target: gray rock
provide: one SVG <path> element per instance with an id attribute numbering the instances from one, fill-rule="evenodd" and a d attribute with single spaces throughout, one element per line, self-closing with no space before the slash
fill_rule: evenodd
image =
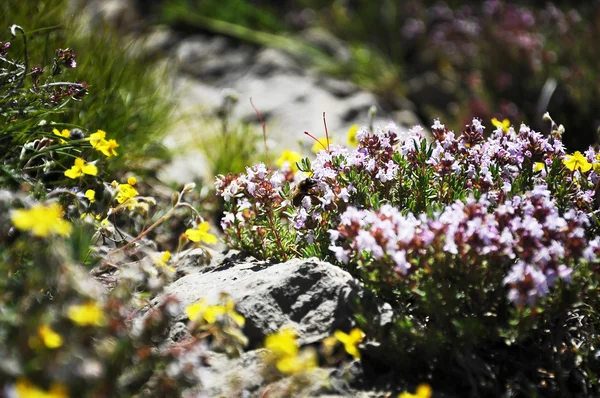
<path id="1" fill-rule="evenodd" d="M 175 33 L 166 26 L 155 26 L 143 37 L 142 54 L 148 57 L 155 57 L 167 54 L 175 44 L 177 38 Z"/>
<path id="2" fill-rule="evenodd" d="M 219 36 L 210 37 L 202 35 L 195 35 L 181 41 L 175 52 L 176 59 L 182 66 L 186 70 L 190 69 L 198 63 L 201 63 L 208 59 L 220 54 L 224 53 L 228 46 L 228 41 L 225 37 Z"/>
<path id="3" fill-rule="evenodd" d="M 318 81 L 319 85 L 327 90 L 335 96 L 339 98 L 345 98 L 358 92 L 359 88 L 354 84 L 350 81 L 337 79 L 323 76 Z"/>
<path id="4" fill-rule="evenodd" d="M 214 301 L 222 291 L 228 293 L 237 304 L 238 311 L 247 319 L 244 332 L 250 341 L 250 347 L 261 346 L 266 335 L 276 332 L 283 325 L 293 326 L 298 332 L 300 344 L 310 344 L 315 343 L 332 334 L 336 329 L 347 330 L 354 326 L 354 316 L 353 301 L 365 294 L 364 289 L 350 274 L 338 267 L 314 258 L 302 260 L 297 258 L 284 263 L 274 264 L 243 256 L 238 252 L 233 251 L 224 256 L 215 256 L 208 266 L 195 266 L 197 259 L 195 254 L 191 253 L 177 265 L 178 269 L 186 269 L 185 275 L 168 286 L 165 293 L 173 295 L 181 302 L 183 308 L 204 298 Z M 382 327 L 391 321 L 389 314 L 391 308 L 381 307 L 370 312 L 379 312 L 376 318 L 382 323 Z M 175 321 L 186 321 L 183 311 Z"/>
<path id="5" fill-rule="evenodd" d="M 249 76 L 260 77 L 264 77 L 273 73 L 288 73 L 303 74 L 304 70 L 290 56 L 279 50 L 272 48 L 266 48 L 259 51 L 259 52 L 253 60 L 253 64 L 249 67 Z"/>

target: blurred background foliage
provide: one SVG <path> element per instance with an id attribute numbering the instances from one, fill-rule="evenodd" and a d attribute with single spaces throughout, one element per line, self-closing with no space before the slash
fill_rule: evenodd
<path id="1" fill-rule="evenodd" d="M 8 28 L 14 24 L 21 26 L 27 35 L 29 62 L 30 66 L 51 64 L 58 48 L 72 48 L 76 53 L 77 68 L 64 71 L 63 81 L 87 81 L 89 94 L 81 101 L 71 101 L 59 111 L 44 115 L 47 122 L 67 123 L 71 127 L 79 126 L 89 134 L 101 129 L 116 139 L 120 146 L 117 151 L 120 155 L 107 165 L 113 171 L 134 170 L 140 172 L 149 170 L 150 160 L 166 160 L 170 156 L 160 143 L 171 121 L 174 103 L 169 96 L 168 85 L 164 84 L 167 75 L 164 69 L 150 63 L 133 52 L 124 51 L 135 43 L 130 39 L 117 35 L 99 21 L 85 20 L 67 0 L 51 0 L 31 1 L 5 0 L 0 5 L 0 41 L 11 41 L 11 55 L 23 60 L 23 43 L 20 37 L 12 38 Z M 51 72 L 46 70 L 41 82 Z M 39 121 L 34 118 L 28 121 L 35 124 Z"/>
<path id="2" fill-rule="evenodd" d="M 600 124 L 600 103 L 596 100 L 600 93 L 600 80 L 595 68 L 600 58 L 598 47 L 590 44 L 600 39 L 600 1 L 579 2 L 513 1 L 489 0 L 473 4 L 459 1 L 372 0 L 290 0 L 284 1 L 254 0 L 225 0 L 219 1 L 176 0 L 166 2 L 155 9 L 158 20 L 183 31 L 208 30 L 267 45 L 278 45 L 267 34 L 272 34 L 302 43 L 288 47 L 315 59 L 314 63 L 339 77 L 351 79 L 363 87 L 376 92 L 390 109 L 397 108 L 404 96 L 414 103 L 418 114 L 427 125 L 434 118 L 442 118 L 455 128 L 462 128 L 474 115 L 487 120 L 493 117 L 510 119 L 515 124 L 523 122 L 543 131 L 549 128 L 542 121 L 543 114 L 547 109 L 569 132 L 564 141 L 570 149 L 583 149 L 596 140 L 596 132 Z M 350 57 L 345 60 L 330 56 L 326 63 L 327 51 L 303 40 L 302 32 L 316 27 L 329 31 L 349 45 Z"/>

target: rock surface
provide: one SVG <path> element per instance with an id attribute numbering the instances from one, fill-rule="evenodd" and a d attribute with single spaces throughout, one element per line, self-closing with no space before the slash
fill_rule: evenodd
<path id="1" fill-rule="evenodd" d="M 338 267 L 315 258 L 302 260 L 296 259 L 281 263 L 270 263 L 243 256 L 239 252 L 231 251 L 224 255 L 216 254 L 209 265 L 196 266 L 201 253 L 193 251 L 177 265 L 179 278 L 167 287 L 165 294 L 174 295 L 182 304 L 183 308 L 204 298 L 215 301 L 221 292 L 227 292 L 237 304 L 237 309 L 246 319 L 244 333 L 249 338 L 251 347 L 261 347 L 266 335 L 276 332 L 283 325 L 292 326 L 298 331 L 300 344 L 310 344 L 319 342 L 337 329 L 348 331 L 355 326 L 354 317 L 355 310 L 354 301 L 365 293 L 361 284 L 354 280 L 350 274 Z M 391 308 L 382 304 L 379 308 L 372 309 L 377 313 L 382 328 L 391 322 Z M 175 321 L 185 321 L 185 314 L 181 313 Z"/>

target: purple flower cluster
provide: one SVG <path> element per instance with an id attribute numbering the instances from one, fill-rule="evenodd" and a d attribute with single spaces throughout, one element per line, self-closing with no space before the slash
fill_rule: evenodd
<path id="1" fill-rule="evenodd" d="M 268 169 L 264 163 L 260 163 L 251 167 L 246 167 L 246 173 L 238 176 L 230 174 L 225 176 L 218 176 L 215 184 L 217 195 L 222 197 L 229 207 L 222 220 L 221 225 L 225 231 L 232 227 L 239 235 L 240 228 L 247 226 L 249 220 L 257 218 L 262 213 L 282 205 L 284 201 L 282 194 L 282 188 L 289 178 L 293 178 L 293 174 L 284 171 Z"/>
<path id="2" fill-rule="evenodd" d="M 504 270 L 505 275 L 502 280 L 495 281 L 509 287 L 509 299 L 519 305 L 526 303 L 533 306 L 538 298 L 547 295 L 558 279 L 568 281 L 572 270 L 572 262 L 582 257 L 586 246 L 584 228 L 587 224 L 587 216 L 572 210 L 561 216 L 548 190 L 539 185 L 529 193 L 508 200 L 490 212 L 492 201 L 485 197 L 477 201 L 457 202 L 432 217 L 405 215 L 392 206 L 384 205 L 377 211 L 349 208 L 342 214 L 339 228 L 330 230 L 331 242 L 330 249 L 339 261 L 345 264 L 352 262 L 368 267 L 386 267 L 394 272 L 387 277 L 393 283 L 404 283 L 407 275 L 418 270 L 435 273 L 435 267 L 448 266 L 448 261 L 455 263 L 454 267 L 492 267 Z"/>

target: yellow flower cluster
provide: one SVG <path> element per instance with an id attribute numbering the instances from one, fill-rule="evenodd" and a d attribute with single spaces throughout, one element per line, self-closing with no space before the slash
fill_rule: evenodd
<path id="1" fill-rule="evenodd" d="M 136 179 L 131 176 L 126 184 L 120 184 L 113 180 L 112 186 L 117 189 L 116 201 L 120 204 L 133 200 L 135 196 L 139 195 L 139 192 L 132 186 L 136 184 Z"/>
<path id="2" fill-rule="evenodd" d="M 190 241 L 195 242 L 204 242 L 208 244 L 213 244 L 217 243 L 217 239 L 215 235 L 214 235 L 209 232 L 210 226 L 208 222 L 204 221 L 196 228 L 186 230 L 185 235 Z"/>
<path id="3" fill-rule="evenodd" d="M 101 307 L 98 303 L 94 302 L 90 302 L 80 305 L 71 305 L 67 310 L 67 316 L 75 323 L 80 326 L 103 326 L 105 323 L 105 316 L 103 311 Z"/>
<path id="4" fill-rule="evenodd" d="M 70 234 L 72 227 L 70 223 L 62 218 L 63 212 L 62 207 L 57 203 L 52 203 L 48 205 L 38 203 L 27 209 L 19 209 L 14 211 L 11 216 L 11 220 L 14 226 L 20 230 L 27 230 L 31 231 L 33 235 L 40 237 L 46 237 L 51 234 L 56 234 L 66 236 Z"/>
<path id="5" fill-rule="evenodd" d="M 118 154 L 115 149 L 115 148 L 119 147 L 118 143 L 113 139 L 106 140 L 106 132 L 102 130 L 98 130 L 97 132 L 90 135 L 89 140 L 93 148 L 102 153 L 109 158 L 113 156 L 118 156 Z"/>
<path id="6" fill-rule="evenodd" d="M 285 327 L 278 332 L 265 337 L 265 348 L 270 351 L 273 355 L 276 367 L 282 373 L 288 375 L 300 374 L 308 372 L 317 367 L 317 358 L 316 351 L 311 347 L 306 348 L 301 351 L 297 340 L 297 334 L 294 329 Z"/>
<path id="7" fill-rule="evenodd" d="M 55 383 L 51 385 L 50 390 L 46 391 L 38 387 L 33 384 L 28 380 L 24 378 L 17 379 L 14 389 L 17 397 L 20 398 L 68 398 L 68 391 L 65 385 L 61 383 Z"/>
<path id="8" fill-rule="evenodd" d="M 185 312 L 191 322 L 205 322 L 210 325 L 214 324 L 220 317 L 227 317 L 240 327 L 244 326 L 245 322 L 245 318 L 235 311 L 235 304 L 232 300 L 227 300 L 224 305 L 209 305 L 206 299 L 202 298 L 201 300 L 186 307 Z"/>

